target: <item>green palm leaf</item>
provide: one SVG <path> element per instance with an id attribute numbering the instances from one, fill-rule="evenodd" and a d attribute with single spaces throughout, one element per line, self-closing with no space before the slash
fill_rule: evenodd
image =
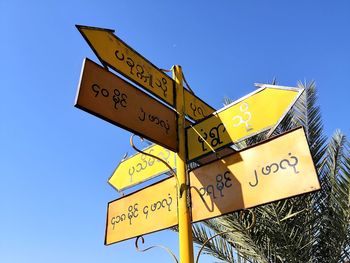
<path id="1" fill-rule="evenodd" d="M 319 216 L 317 238 L 317 243 L 315 251 L 320 262 L 343 262 L 344 258 L 349 258 L 349 230 L 350 202 L 349 200 L 350 196 L 349 192 L 350 188 L 350 167 L 349 162 L 350 156 L 349 145 L 345 137 L 340 131 L 336 131 L 330 141 L 327 148 L 327 153 L 321 170 L 322 182 L 322 190 L 319 195 L 317 210 Z"/>

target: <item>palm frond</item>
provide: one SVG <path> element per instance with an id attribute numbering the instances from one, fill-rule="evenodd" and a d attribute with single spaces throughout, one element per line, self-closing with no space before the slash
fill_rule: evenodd
<path id="1" fill-rule="evenodd" d="M 246 231 L 244 223 L 238 219 L 237 213 L 205 221 L 202 224 L 193 226 L 193 235 L 194 241 L 198 244 L 204 244 L 206 240 L 218 233 L 225 232 L 219 236 L 215 237 L 212 241 L 205 244 L 204 250 L 206 254 L 209 254 L 218 258 L 225 262 L 236 262 L 236 259 L 243 259 L 247 262 L 256 262 L 267 263 L 268 261 L 263 252 L 260 248 L 250 236 L 249 231 Z"/>
<path id="2" fill-rule="evenodd" d="M 230 262 L 235 263 L 235 254 L 232 246 L 221 237 L 217 237 L 210 242 L 205 243 L 209 238 L 215 234 L 215 232 L 209 228 L 205 227 L 202 223 L 197 223 L 192 226 L 193 236 L 193 241 L 200 245 L 206 243 L 203 249 L 203 253 L 208 254 L 212 256 L 225 262 Z"/>
<path id="3" fill-rule="evenodd" d="M 326 138 L 323 134 L 323 125 L 321 115 L 320 107 L 316 104 L 317 100 L 317 96 L 316 85 L 315 80 L 307 84 L 299 82 L 298 87 L 306 89 L 305 90 L 293 108 L 293 117 L 292 121 L 294 126 L 303 126 L 306 132 L 311 152 L 316 166 L 321 162 L 325 152 L 325 146 Z"/>
<path id="4" fill-rule="evenodd" d="M 318 240 L 316 248 L 316 252 L 321 262 L 339 262 L 339 258 L 348 256 L 347 248 L 349 247 L 350 215 L 350 164 L 350 152 L 349 145 L 345 136 L 340 131 L 336 131 L 329 142 L 327 149 L 327 153 L 321 170 L 322 190 L 319 194 L 318 199 L 318 211 L 319 217 L 317 238 Z"/>
<path id="5" fill-rule="evenodd" d="M 234 101 L 230 98 L 226 96 L 225 96 L 223 100 L 223 105 L 226 106 L 233 102 Z"/>

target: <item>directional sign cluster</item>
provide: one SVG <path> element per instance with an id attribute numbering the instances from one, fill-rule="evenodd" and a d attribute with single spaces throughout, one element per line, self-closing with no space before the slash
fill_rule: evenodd
<path id="1" fill-rule="evenodd" d="M 109 179 L 109 184 L 119 191 L 132 187 L 160 175 L 176 169 L 176 157 L 178 149 L 179 128 L 178 121 L 179 115 L 185 114 L 189 120 L 185 130 L 186 140 L 187 164 L 196 161 L 200 166 L 189 172 L 189 178 L 187 184 L 191 198 L 191 221 L 197 222 L 239 210 L 249 208 L 321 189 L 303 128 L 296 129 L 237 152 L 233 150 L 230 146 L 266 130 L 271 134 L 302 93 L 303 89 L 264 84 L 257 90 L 217 111 L 188 90 L 184 89 L 184 108 L 182 113 L 175 110 L 175 100 L 177 93 L 175 81 L 116 36 L 113 30 L 82 26 L 76 26 L 103 65 L 103 67 L 88 59 L 84 60 L 75 106 L 113 124 L 156 143 L 138 153 L 121 161 Z M 107 245 L 178 225 L 178 211 L 179 185 L 176 177 L 172 176 L 159 182 L 108 203 L 105 243 Z M 123 78 L 108 70 L 109 68 L 122 75 Z"/>

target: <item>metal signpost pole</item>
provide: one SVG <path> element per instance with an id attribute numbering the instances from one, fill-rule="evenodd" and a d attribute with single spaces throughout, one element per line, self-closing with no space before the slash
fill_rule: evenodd
<path id="1" fill-rule="evenodd" d="M 193 248 L 192 233 L 190 213 L 188 205 L 188 182 L 186 174 L 186 156 L 185 133 L 185 124 L 184 101 L 184 94 L 182 68 L 176 64 L 173 68 L 173 75 L 176 85 L 176 109 L 178 113 L 178 153 L 176 159 L 176 169 L 178 184 L 178 217 L 179 239 L 179 247 L 180 263 L 194 263 L 193 252 Z"/>

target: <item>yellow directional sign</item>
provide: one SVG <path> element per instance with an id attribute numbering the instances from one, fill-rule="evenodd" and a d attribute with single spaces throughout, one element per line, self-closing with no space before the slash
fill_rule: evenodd
<path id="1" fill-rule="evenodd" d="M 101 62 L 105 65 L 113 69 L 133 81 L 165 102 L 174 107 L 174 80 L 171 78 L 145 58 L 112 33 L 114 32 L 114 30 L 77 25 L 78 29 Z M 185 113 L 194 120 L 199 120 L 215 111 L 213 108 L 197 97 L 186 90 L 185 93 Z"/>
<path id="2" fill-rule="evenodd" d="M 148 139 L 173 151 L 177 152 L 177 114 L 172 110 L 120 78 L 101 67 L 90 60 L 87 59 L 84 61 L 78 94 L 75 106 L 143 137 Z"/>
<path id="3" fill-rule="evenodd" d="M 139 191 L 123 197 L 109 203 L 107 211 L 107 218 L 105 244 L 108 245 L 138 236 L 168 228 L 177 225 L 177 202 L 176 179 L 172 177 L 167 179 Z"/>
<path id="4" fill-rule="evenodd" d="M 196 121 L 200 120 L 208 116 L 214 112 L 215 112 L 215 109 L 210 106 L 203 101 L 187 90 L 184 90 L 184 105 L 185 109 L 184 110 L 186 115 L 187 115 L 191 118 Z"/>
<path id="5" fill-rule="evenodd" d="M 225 146 L 238 142 L 251 136 L 276 126 L 290 109 L 301 94 L 304 89 L 277 86 L 271 85 L 263 85 L 263 87 L 216 112 L 211 116 L 191 126 L 186 129 L 188 156 L 188 160 L 192 160 L 217 150 Z"/>
<path id="6" fill-rule="evenodd" d="M 143 182 L 157 176 L 165 173 L 169 171 L 169 168 L 165 164 L 158 160 L 153 157 L 148 156 L 144 154 L 138 153 L 124 160 L 122 160 L 111 176 L 108 181 L 113 187 L 119 191 L 125 189 Z M 175 169 L 175 153 L 169 150 L 158 145 L 153 145 L 143 150 L 143 152 L 150 154 L 162 159 L 164 161 L 172 168 Z"/>
<path id="7" fill-rule="evenodd" d="M 263 142 L 257 146 L 239 152 L 196 169 L 190 172 L 190 179 L 192 206 L 192 218 L 193 222 L 204 220 L 235 211 L 249 208 L 271 202 L 320 189 L 320 185 L 303 128 L 300 128 L 293 131 Z"/>
<path id="8" fill-rule="evenodd" d="M 174 103 L 174 91 L 173 80 L 153 65 L 134 50 L 113 34 L 113 30 L 104 29 L 81 26 L 76 26 L 101 61 L 110 67 L 137 83 L 172 106 Z"/>

